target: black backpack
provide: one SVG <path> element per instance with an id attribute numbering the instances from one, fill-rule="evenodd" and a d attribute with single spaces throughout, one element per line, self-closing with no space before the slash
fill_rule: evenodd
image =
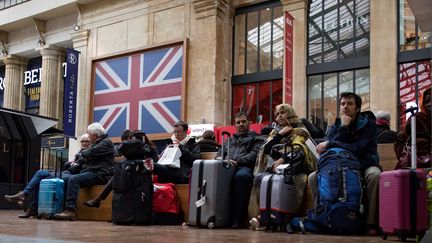
<path id="1" fill-rule="evenodd" d="M 117 163 L 114 167 L 113 174 L 113 180 L 112 184 L 113 188 L 112 205 L 112 223 L 119 225 L 147 225 L 152 223 L 153 182 L 152 181 L 151 174 L 145 168 L 142 160 L 126 160 L 121 163 Z"/>

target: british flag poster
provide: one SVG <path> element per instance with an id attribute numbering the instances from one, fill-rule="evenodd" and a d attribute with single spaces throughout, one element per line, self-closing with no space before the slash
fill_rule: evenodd
<path id="1" fill-rule="evenodd" d="M 149 134 L 171 133 L 173 124 L 181 118 L 183 71 L 183 44 L 159 48 L 105 60 L 94 62 L 93 121 L 101 123 L 111 137 L 119 137 L 124 129 L 132 130 L 139 129 Z"/>

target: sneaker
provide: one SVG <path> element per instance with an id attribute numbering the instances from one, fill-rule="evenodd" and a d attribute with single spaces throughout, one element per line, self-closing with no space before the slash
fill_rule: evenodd
<path id="1" fill-rule="evenodd" d="M 264 230 L 264 227 L 261 227 L 261 225 L 258 219 L 259 218 L 252 218 L 249 222 L 250 229 L 258 231 Z"/>

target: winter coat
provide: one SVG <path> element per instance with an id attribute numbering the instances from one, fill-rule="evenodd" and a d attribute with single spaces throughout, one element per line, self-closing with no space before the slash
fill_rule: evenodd
<path id="1" fill-rule="evenodd" d="M 242 135 L 236 134 L 229 138 L 229 147 L 227 147 L 227 140 L 223 146 L 229 150 L 229 159 L 237 162 L 237 167 L 247 167 L 252 170 L 254 169 L 256 160 L 260 147 L 264 141 L 261 137 L 257 136 L 256 132 L 252 131 L 247 132 L 249 133 L 241 134 Z"/>
<path id="2" fill-rule="evenodd" d="M 98 174 L 105 181 L 106 177 L 112 175 L 112 168 L 114 160 L 114 145 L 110 139 L 105 135 L 101 137 L 93 144 L 87 149 L 83 150 L 79 159 L 78 158 L 78 163 L 83 167 L 81 173 L 86 172 L 92 172 Z"/>
<path id="3" fill-rule="evenodd" d="M 377 166 L 379 162 L 379 159 L 377 151 L 376 132 L 377 131 L 375 122 L 366 118 L 365 116 L 359 115 L 356 121 L 351 123 L 348 127 L 342 126 L 340 118 L 337 118 L 335 123 L 329 129 L 326 139 L 328 142 L 326 149 L 336 147 L 348 150 L 355 154 L 361 162 L 363 171 L 372 166 Z"/>

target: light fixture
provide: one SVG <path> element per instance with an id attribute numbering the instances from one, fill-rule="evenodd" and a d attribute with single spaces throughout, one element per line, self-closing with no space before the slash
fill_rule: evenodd
<path id="1" fill-rule="evenodd" d="M 39 39 L 37 43 L 38 46 L 44 46 L 45 45 L 45 41 L 41 39 Z"/>
<path id="2" fill-rule="evenodd" d="M 73 27 L 73 28 L 75 31 L 79 31 L 80 30 L 80 26 L 78 24 L 74 24 Z"/>
<path id="3" fill-rule="evenodd" d="M 0 50 L 0 55 L 5 56 L 9 55 L 8 54 L 7 50 L 3 49 Z"/>

